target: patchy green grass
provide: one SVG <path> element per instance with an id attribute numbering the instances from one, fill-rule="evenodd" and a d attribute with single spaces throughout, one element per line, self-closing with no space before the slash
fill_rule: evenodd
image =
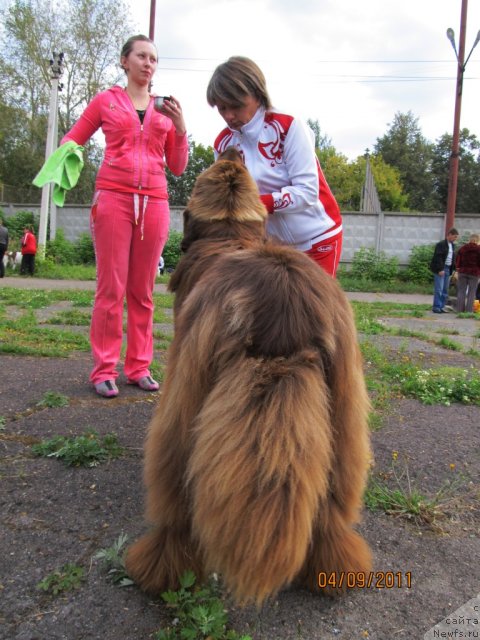
<path id="1" fill-rule="evenodd" d="M 67 357 L 76 351 L 90 351 L 90 343 L 87 334 L 68 330 L 68 326 L 89 326 L 93 307 L 94 292 L 81 290 L 31 290 L 8 287 L 0 289 L 0 353 L 49 357 Z M 155 309 L 153 322 L 173 326 L 173 294 L 154 293 Z M 35 312 L 63 302 L 68 302 L 75 308 L 56 311 L 52 317 L 40 323 L 36 316 Z M 171 333 L 165 330 L 155 332 L 156 348 L 165 351 L 171 342 Z M 61 329 L 54 328 L 55 325 L 62 325 Z"/>
<path id="2" fill-rule="evenodd" d="M 60 311 L 45 321 L 46 324 L 59 325 L 88 326 L 90 325 L 91 319 L 91 312 L 81 311 L 77 309 L 68 310 Z"/>
<path id="3" fill-rule="evenodd" d="M 69 402 L 68 397 L 62 394 L 56 392 L 50 391 L 46 391 L 41 401 L 37 403 L 37 406 L 44 408 L 52 408 L 59 407 L 68 406 Z"/>
<path id="4" fill-rule="evenodd" d="M 75 466 L 92 467 L 107 460 L 117 458 L 122 455 L 123 450 L 118 444 L 118 440 L 116 434 L 108 434 L 101 438 L 95 431 L 91 430 L 84 434 L 76 437 L 67 438 L 63 436 L 57 436 L 34 445 L 31 448 L 32 453 L 37 456 L 50 457 L 56 458 L 63 461 L 68 466 Z"/>

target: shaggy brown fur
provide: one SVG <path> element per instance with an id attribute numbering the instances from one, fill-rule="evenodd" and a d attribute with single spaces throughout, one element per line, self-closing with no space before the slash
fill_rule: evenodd
<path id="1" fill-rule="evenodd" d="M 369 407 L 351 307 L 337 283 L 302 252 L 265 242 L 265 212 L 254 182 L 242 164 L 222 159 L 199 176 L 185 214 L 185 254 L 174 274 L 170 286 L 176 293 L 175 328 L 161 400 L 149 430 L 145 452 L 145 480 L 147 491 L 147 517 L 154 527 L 128 549 L 127 571 L 144 590 L 154 593 L 177 586 L 181 573 L 190 568 L 201 578 L 216 570 L 239 603 L 254 602 L 258 605 L 293 581 L 318 590 L 318 573 L 370 571 L 372 558 L 366 542 L 352 529 L 359 518 L 369 459 L 367 416 Z"/>

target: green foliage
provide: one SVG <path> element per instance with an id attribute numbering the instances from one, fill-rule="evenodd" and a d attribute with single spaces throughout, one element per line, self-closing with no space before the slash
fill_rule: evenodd
<path id="1" fill-rule="evenodd" d="M 69 402 L 68 397 L 62 394 L 55 392 L 47 391 L 44 395 L 41 401 L 36 404 L 40 407 L 51 408 L 68 406 Z"/>
<path id="2" fill-rule="evenodd" d="M 92 467 L 109 459 L 117 458 L 123 453 L 123 449 L 117 444 L 117 436 L 114 434 L 108 434 L 101 439 L 95 431 L 91 430 L 77 437 L 67 438 L 60 436 L 56 436 L 39 444 L 33 445 L 31 448 L 33 454 L 37 456 L 60 458 L 67 466 L 79 466 Z"/>
<path id="3" fill-rule="evenodd" d="M 412 282 L 423 284 L 432 284 L 433 280 L 433 274 L 430 269 L 430 264 L 434 250 L 434 244 L 429 245 L 421 245 L 412 247 L 410 254 L 409 261 L 404 273 L 406 280 Z"/>
<path id="4" fill-rule="evenodd" d="M 87 233 L 82 233 L 79 237 L 75 244 L 76 262 L 83 264 L 95 264 L 95 254 L 93 242 L 91 235 Z"/>
<path id="5" fill-rule="evenodd" d="M 218 594 L 218 586 L 213 582 L 203 587 L 195 587 L 196 578 L 193 572 L 188 571 L 180 578 L 180 590 L 163 592 L 162 597 L 173 614 L 174 620 L 171 626 L 158 632 L 155 636 L 155 640 L 251 640 L 251 636 L 239 636 L 235 631 L 226 629 L 228 620 L 225 606 Z"/>
<path id="6" fill-rule="evenodd" d="M 65 234 L 63 229 L 59 228 L 56 233 L 56 236 L 54 240 L 48 240 L 46 244 L 46 252 L 45 254 L 47 258 L 58 264 L 72 264 L 76 262 L 76 256 L 75 249 L 72 243 L 65 238 Z"/>
<path id="7" fill-rule="evenodd" d="M 459 134 L 459 148 L 458 183 L 455 208 L 457 213 L 468 213 L 477 212 L 480 200 L 480 163 L 479 158 L 480 140 L 466 128 L 462 128 Z M 432 173 L 435 185 L 435 189 L 438 195 L 440 211 L 446 210 L 448 194 L 449 171 L 452 146 L 452 134 L 445 133 L 436 141 L 432 167 Z"/>
<path id="8" fill-rule="evenodd" d="M 175 176 L 167 169 L 166 173 L 168 183 L 169 201 L 172 206 L 186 206 L 197 177 L 214 162 L 214 157 L 213 148 L 209 146 L 207 147 L 201 144 L 197 144 L 190 139 L 189 142 L 189 161 L 186 169 L 181 176 Z"/>
<path id="9" fill-rule="evenodd" d="M 130 586 L 134 583 L 128 576 L 125 566 L 125 560 L 124 547 L 128 539 L 127 535 L 122 533 L 111 547 L 99 550 L 94 556 L 94 559 L 100 560 L 105 570 L 107 570 L 107 578 L 113 583 L 123 587 Z"/>
<path id="10" fill-rule="evenodd" d="M 16 245 L 19 250 L 20 248 L 20 240 L 23 235 L 25 227 L 28 225 L 33 225 L 35 234 L 38 238 L 39 217 L 30 211 L 20 211 L 12 216 L 7 217 L 3 216 L 5 221 L 5 225 L 8 229 L 10 238 L 14 241 L 14 246 Z"/>
<path id="11" fill-rule="evenodd" d="M 434 151 L 432 143 L 428 142 L 421 133 L 417 118 L 416 119 L 411 111 L 404 114 L 397 112 L 386 134 L 377 140 L 374 149 L 376 155 L 380 155 L 387 164 L 397 169 L 399 173 L 404 190 L 408 196 L 408 205 L 411 210 L 420 211 L 429 211 L 438 209 L 438 203 L 435 192 L 433 177 L 430 169 Z"/>
<path id="12" fill-rule="evenodd" d="M 168 240 L 164 248 L 162 253 L 165 263 L 165 267 L 172 269 L 176 267 L 181 256 L 181 250 L 180 246 L 183 238 L 183 234 L 174 230 L 170 230 Z"/>
<path id="13" fill-rule="evenodd" d="M 57 595 L 62 592 L 71 590 L 79 587 L 85 576 L 85 571 L 82 567 L 69 563 L 50 574 L 37 584 L 38 589 Z"/>
<path id="14" fill-rule="evenodd" d="M 442 368 L 425 370 L 412 368 L 411 370 L 406 370 L 400 378 L 402 392 L 409 396 L 417 398 L 423 403 L 428 405 L 441 404 L 448 406 L 456 402 L 464 404 L 471 404 L 480 405 L 480 373 L 476 370 L 468 370 L 450 367 L 440 367 Z"/>
<path id="15" fill-rule="evenodd" d="M 396 257 L 388 258 L 383 251 L 377 253 L 375 249 L 362 247 L 354 256 L 352 261 L 351 272 L 353 276 L 362 280 L 368 280 L 377 281 L 383 283 L 388 282 L 392 282 L 398 274 L 398 260 Z"/>
<path id="16" fill-rule="evenodd" d="M 31 181 L 44 162 L 50 90 L 50 74 L 49 61 L 53 51 L 62 51 L 65 55 L 64 73 L 62 77 L 63 90 L 59 94 L 59 139 L 71 127 L 87 104 L 97 92 L 114 83 L 118 74 L 118 56 L 123 43 L 132 32 L 130 9 L 124 0 L 87 0 L 52 3 L 47 0 L 21 0 L 4 3 L 0 11 L 2 27 L 0 34 L 0 181 L 7 185 L 8 201 L 39 202 L 41 191 L 31 185 Z M 99 146 L 91 143 L 84 152 L 85 166 L 78 185 L 71 195 L 70 201 L 90 201 L 93 190 L 93 178 L 99 157 Z"/>
<path id="17" fill-rule="evenodd" d="M 369 485 L 365 493 L 364 500 L 366 507 L 372 511 L 381 510 L 391 514 L 419 516 L 428 503 L 426 497 L 414 489 L 408 492 L 406 492 L 400 488 L 392 489 L 379 481 L 371 480 Z"/>

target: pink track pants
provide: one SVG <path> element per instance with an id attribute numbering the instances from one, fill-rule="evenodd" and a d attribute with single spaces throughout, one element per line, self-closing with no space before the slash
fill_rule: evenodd
<path id="1" fill-rule="evenodd" d="M 95 384 L 108 380 L 114 380 L 119 376 L 116 367 L 120 357 L 123 334 L 123 311 L 125 296 L 127 303 L 127 348 L 123 373 L 130 379 L 135 380 L 150 374 L 149 369 L 153 356 L 153 290 L 159 259 L 168 236 L 169 226 L 169 210 L 168 201 L 112 191 L 104 190 L 96 192 L 91 212 L 90 225 L 96 254 L 97 284 L 90 334 L 94 366 L 89 379 Z"/>

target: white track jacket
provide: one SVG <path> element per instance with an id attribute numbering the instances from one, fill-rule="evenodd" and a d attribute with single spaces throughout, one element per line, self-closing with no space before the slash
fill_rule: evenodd
<path id="1" fill-rule="evenodd" d="M 250 121 L 238 131 L 226 127 L 216 138 L 214 148 L 216 157 L 228 147 L 235 147 L 241 154 L 248 169 L 256 182 L 263 201 L 270 214 L 267 223 L 267 234 L 285 244 L 289 244 L 303 251 L 309 250 L 313 244 L 337 235 L 342 229 L 342 220 L 338 205 L 326 181 L 315 153 L 313 131 L 303 122 L 291 116 L 261 107 Z"/>

